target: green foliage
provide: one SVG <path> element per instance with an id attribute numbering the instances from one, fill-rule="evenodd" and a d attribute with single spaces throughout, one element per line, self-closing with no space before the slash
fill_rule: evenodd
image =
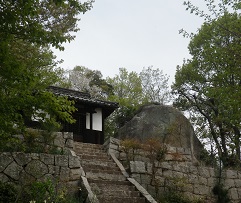
<path id="1" fill-rule="evenodd" d="M 213 191 L 212 189 L 213 194 L 217 196 L 217 203 L 227 203 L 231 202 L 231 201 L 228 195 L 228 190 L 223 188 L 225 187 L 221 184 L 216 184 L 213 189 Z"/>
<path id="2" fill-rule="evenodd" d="M 3 203 L 14 203 L 16 199 L 17 195 L 17 192 L 15 188 L 12 184 L 6 183 L 4 183 L 0 182 L 0 202 Z"/>
<path id="3" fill-rule="evenodd" d="M 222 160 L 224 165 L 228 165 L 228 160 L 230 154 L 235 156 L 238 161 L 240 158 L 240 127 L 241 120 L 240 116 L 241 112 L 241 85 L 241 74 L 239 65 L 241 61 L 240 54 L 241 47 L 240 42 L 241 39 L 239 35 L 241 19 L 239 13 L 229 13 L 226 11 L 216 18 L 204 23 L 197 33 L 191 37 L 191 41 L 189 45 L 189 49 L 192 59 L 188 60 L 180 67 L 178 67 L 175 77 L 175 82 L 172 87 L 174 93 L 178 96 L 174 104 L 184 110 L 191 112 L 193 122 L 197 127 L 205 138 L 209 137 L 214 143 L 219 155 Z"/>
<path id="4" fill-rule="evenodd" d="M 59 185 L 58 181 L 52 180 L 54 181 L 47 179 L 49 180 L 43 181 L 35 181 L 28 185 L 25 185 L 21 187 L 16 191 L 18 195 L 17 198 L 15 194 L 15 202 L 18 203 L 24 203 L 22 202 L 30 203 L 28 202 L 37 203 L 45 203 L 43 202 L 50 203 L 71 203 L 84 202 L 79 197 L 75 197 L 72 195 L 68 194 L 67 189 Z"/>
<path id="5" fill-rule="evenodd" d="M 50 46 L 61 49 L 63 49 L 61 43 L 73 40 L 72 34 L 78 30 L 76 26 L 78 19 L 77 17 L 79 13 L 83 13 L 91 8 L 91 2 L 81 3 L 75 0 L 68 1 L 68 0 L 49 1 L 45 0 L 41 1 L 13 1 L 7 0 L 0 3 L 1 10 L 0 15 L 0 105 L 0 138 L 6 142 L 14 139 L 9 136 L 23 132 L 25 127 L 25 121 L 30 119 L 33 116 L 57 126 L 57 121 L 63 120 L 69 122 L 74 122 L 70 114 L 74 111 L 73 103 L 62 97 L 58 97 L 47 91 L 47 87 L 51 85 L 63 85 L 62 81 L 64 77 L 62 70 L 56 67 L 58 63 L 55 59 L 55 57 L 50 49 Z M 46 116 L 50 116 L 48 121 L 46 121 Z"/>
<path id="6" fill-rule="evenodd" d="M 112 78 L 106 78 L 107 83 L 113 87 L 112 94 L 109 95 L 108 100 L 118 102 L 120 106 L 118 110 L 117 110 L 107 119 L 106 124 L 109 130 L 106 132 L 106 136 L 112 136 L 116 134 L 118 129 L 121 127 L 133 117 L 138 109 L 145 104 L 156 102 L 164 104 L 170 100 L 170 95 L 168 89 L 168 76 L 164 75 L 162 71 L 158 69 L 154 69 L 151 67 L 146 68 L 148 69 L 143 68 L 143 70 L 139 73 L 133 71 L 129 72 L 124 68 L 119 68 L 119 74 Z"/>
<path id="7" fill-rule="evenodd" d="M 159 201 L 165 203 L 202 203 L 203 201 L 201 200 L 191 199 L 186 195 L 183 192 L 183 186 L 184 188 L 187 183 L 187 180 L 184 178 L 180 178 L 174 177 L 176 178 L 169 177 L 171 178 L 166 178 L 165 183 L 165 190 L 159 198 Z"/>

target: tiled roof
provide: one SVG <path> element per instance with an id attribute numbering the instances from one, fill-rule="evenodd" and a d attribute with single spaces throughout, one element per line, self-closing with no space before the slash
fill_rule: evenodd
<path id="1" fill-rule="evenodd" d="M 48 89 L 56 95 L 61 96 L 66 96 L 70 99 L 81 102 L 82 103 L 94 104 L 103 107 L 109 107 L 115 109 L 119 107 L 119 104 L 115 102 L 104 101 L 102 100 L 91 98 L 90 94 L 88 93 L 80 92 L 78 91 L 65 88 L 62 88 L 54 86 L 50 86 Z"/>

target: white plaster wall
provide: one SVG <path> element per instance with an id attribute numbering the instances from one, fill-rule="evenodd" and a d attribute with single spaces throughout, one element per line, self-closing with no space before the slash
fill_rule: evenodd
<path id="1" fill-rule="evenodd" d="M 101 108 L 96 108 L 95 111 L 97 112 L 92 115 L 93 116 L 92 120 L 93 122 L 92 124 L 93 130 L 102 131 L 102 110 Z"/>

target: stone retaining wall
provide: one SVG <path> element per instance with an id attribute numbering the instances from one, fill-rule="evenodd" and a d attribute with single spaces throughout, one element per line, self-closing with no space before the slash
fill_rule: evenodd
<path id="1" fill-rule="evenodd" d="M 63 155 L 48 154 L 40 153 L 33 153 L 11 152 L 4 152 L 0 153 L 0 181 L 5 183 L 10 182 L 22 186 L 27 185 L 32 182 L 37 181 L 44 181 L 48 179 L 57 181 L 71 192 L 77 192 L 79 188 L 80 180 L 82 169 L 80 163 L 79 157 L 72 151 L 73 147 L 73 133 L 62 133 L 58 132 L 60 133 L 56 133 L 56 138 L 53 144 L 58 147 L 62 149 L 67 154 Z"/>
<path id="2" fill-rule="evenodd" d="M 129 171 L 131 176 L 137 181 L 154 197 L 161 195 L 171 185 L 185 194 L 194 199 L 200 199 L 206 202 L 212 202 L 215 198 L 212 192 L 212 190 L 218 180 L 219 175 L 217 170 L 210 167 L 200 166 L 197 161 L 192 158 L 190 149 L 178 148 L 168 146 L 166 156 L 164 160 L 160 162 L 155 162 L 156 175 L 153 179 L 153 165 L 144 155 L 144 153 L 138 153 L 142 155 L 134 156 L 134 160 L 129 162 Z M 234 203 L 240 202 L 241 198 L 241 171 L 229 170 L 223 170 L 222 173 L 221 180 L 225 188 L 228 189 L 229 196 Z M 104 144 L 108 151 L 115 154 L 115 155 L 125 166 L 126 158 L 126 154 L 122 150 L 119 140 L 112 138 Z"/>

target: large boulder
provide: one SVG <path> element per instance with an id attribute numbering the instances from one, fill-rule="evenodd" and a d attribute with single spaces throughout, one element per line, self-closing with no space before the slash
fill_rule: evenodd
<path id="1" fill-rule="evenodd" d="M 162 142 L 174 147 L 190 148 L 193 154 L 197 158 L 198 158 L 203 147 L 198 139 L 194 134 L 194 130 L 188 119 L 178 110 L 170 106 L 159 105 L 151 104 L 152 105 L 143 106 L 132 119 L 121 128 L 118 132 L 118 139 L 132 138 L 136 138 L 143 141 L 151 137 L 157 137 L 161 138 Z"/>

